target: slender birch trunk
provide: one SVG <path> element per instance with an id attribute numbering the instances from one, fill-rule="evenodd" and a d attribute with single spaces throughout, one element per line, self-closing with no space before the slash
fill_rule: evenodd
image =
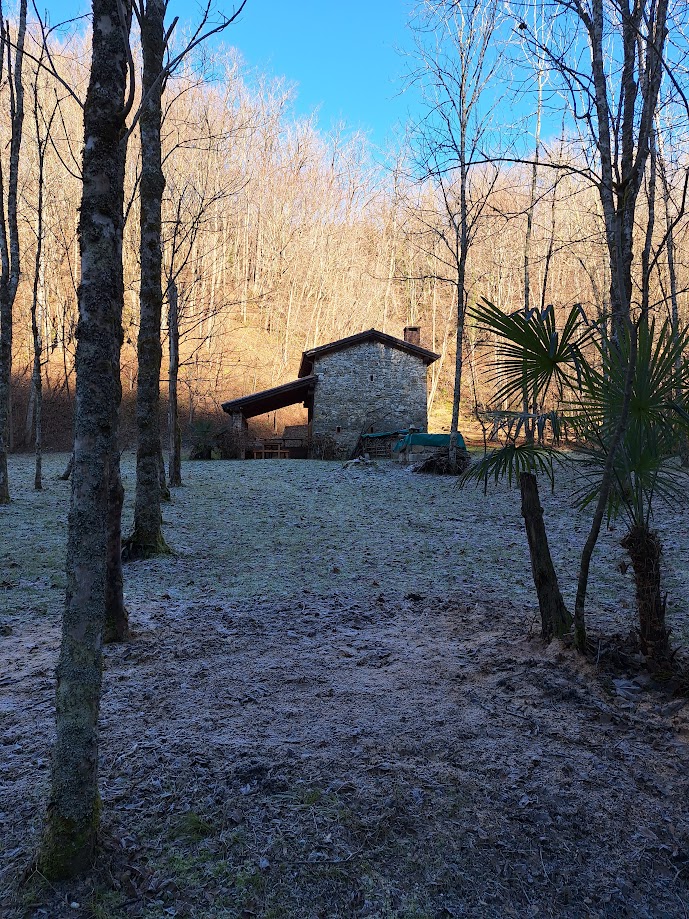
<path id="1" fill-rule="evenodd" d="M 27 0 L 21 0 L 14 58 L 9 30 L 0 4 L 0 81 L 3 76 L 3 68 L 6 60 L 10 99 L 10 120 L 11 128 L 8 179 L 6 191 L 2 167 L 0 166 L 0 409 L 0 505 L 9 503 L 10 497 L 7 458 L 12 442 L 11 415 L 12 332 L 13 308 L 20 276 L 20 251 L 17 212 L 17 197 L 19 166 L 24 114 L 22 74 L 24 42 L 26 29 Z"/>
<path id="2" fill-rule="evenodd" d="M 100 808 L 98 785 L 98 722 L 102 673 L 102 645 L 106 606 L 109 492 L 111 481 L 119 383 L 113 371 L 121 340 L 122 286 L 122 251 L 125 102 L 131 0 L 93 0 L 92 66 L 84 110 L 83 185 L 79 231 L 81 259 L 76 365 L 77 370 L 74 453 L 67 551 L 67 586 L 60 654 L 57 669 L 56 708 L 57 737 L 52 757 L 51 793 L 38 865 L 41 874 L 52 879 L 70 877 L 92 865 Z"/>

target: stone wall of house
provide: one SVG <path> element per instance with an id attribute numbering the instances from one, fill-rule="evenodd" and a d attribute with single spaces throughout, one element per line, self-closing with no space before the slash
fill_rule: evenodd
<path id="1" fill-rule="evenodd" d="M 375 342 L 365 342 L 342 350 L 326 354 L 315 361 L 313 372 L 319 376 L 315 391 L 312 430 L 315 438 L 332 437 L 335 442 L 337 456 L 347 456 L 354 448 L 361 433 L 390 431 L 407 428 L 411 425 L 425 431 L 427 427 L 427 367 L 421 359 L 403 351 Z"/>

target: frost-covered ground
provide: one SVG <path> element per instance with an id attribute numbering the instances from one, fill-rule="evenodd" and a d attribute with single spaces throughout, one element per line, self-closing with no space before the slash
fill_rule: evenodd
<path id="1" fill-rule="evenodd" d="M 102 719 L 103 849 L 87 881 L 54 889 L 35 876 L 17 886 L 37 842 L 45 796 L 52 725 L 53 676 L 64 587 L 63 559 L 69 485 L 55 479 L 67 457 L 47 457 L 45 491 L 33 493 L 31 457 L 12 457 L 13 505 L 0 511 L 0 916 L 290 917 L 593 916 L 685 916 L 689 908 L 689 730 L 684 708 L 639 681 L 604 678 L 555 644 L 544 650 L 535 636 L 537 613 L 516 491 L 460 491 L 451 480 L 414 476 L 396 467 L 345 470 L 338 464 L 307 462 L 188 463 L 183 487 L 164 508 L 165 534 L 176 556 L 125 567 L 125 595 L 136 637 L 129 645 L 107 649 Z M 604 633 L 629 631 L 633 624 L 633 584 L 620 569 L 622 526 L 602 538 L 591 575 L 589 626 Z M 665 547 L 665 584 L 675 643 L 689 642 L 689 536 L 686 517 L 657 519 Z M 543 498 L 554 561 L 570 606 L 587 520 L 571 510 L 565 489 Z M 130 528 L 135 466 L 129 454 L 122 459 L 127 497 L 125 532 Z"/>

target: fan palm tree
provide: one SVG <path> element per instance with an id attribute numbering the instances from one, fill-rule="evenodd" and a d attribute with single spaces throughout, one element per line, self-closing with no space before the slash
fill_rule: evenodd
<path id="1" fill-rule="evenodd" d="M 649 656 L 662 657 L 667 653 L 669 632 L 665 622 L 665 602 L 661 593 L 660 560 L 662 548 L 657 531 L 652 526 L 653 508 L 657 501 L 677 507 L 687 499 L 688 471 L 675 461 L 689 423 L 689 418 L 683 406 L 677 400 L 677 392 L 687 390 L 689 371 L 684 355 L 689 345 L 689 331 L 683 330 L 677 336 L 668 321 L 659 326 L 645 314 L 636 325 L 635 347 L 628 336 L 619 340 L 618 347 L 605 350 L 600 370 L 590 373 L 580 394 L 578 417 L 582 444 L 576 456 L 580 484 L 578 495 L 580 506 L 586 506 L 597 498 L 602 467 L 608 455 L 606 445 L 610 442 L 612 421 L 621 411 L 623 370 L 636 352 L 627 423 L 612 464 L 613 474 L 607 502 L 608 517 L 625 517 L 628 529 L 621 545 L 629 554 L 634 572 L 641 648 Z"/>
<path id="2" fill-rule="evenodd" d="M 689 366 L 683 357 L 689 346 L 689 332 L 676 333 L 666 321 L 660 328 L 645 314 L 613 343 L 599 325 L 589 323 L 579 305 L 571 309 L 561 330 L 557 328 L 554 308 L 507 315 L 485 300 L 470 312 L 479 327 L 500 341 L 499 362 L 487 372 L 495 385 L 495 401 L 506 403 L 519 399 L 526 385 L 539 405 L 547 402 L 555 407 L 535 420 L 540 431 L 550 422 L 555 446 L 517 442 L 523 422 L 514 426 L 505 446 L 490 453 L 469 469 L 461 481 L 519 480 L 535 585 L 539 598 L 543 638 L 564 634 L 573 622 L 563 602 L 548 547 L 538 493 L 537 475 L 545 474 L 552 485 L 557 464 L 568 459 L 576 464 L 580 507 L 596 504 L 592 528 L 581 558 L 575 622 L 577 645 L 583 651 L 585 643 L 584 609 L 589 563 L 604 514 L 610 519 L 624 513 L 629 527 L 622 543 L 630 556 L 635 577 L 641 647 L 648 654 L 661 657 L 668 649 L 665 607 L 660 587 L 660 539 L 651 524 L 654 501 L 676 502 L 686 496 L 687 472 L 674 462 L 679 435 L 689 430 L 689 417 L 674 396 L 689 387 Z M 559 447 L 560 430 L 565 424 L 577 434 L 577 451 L 565 454 Z"/>

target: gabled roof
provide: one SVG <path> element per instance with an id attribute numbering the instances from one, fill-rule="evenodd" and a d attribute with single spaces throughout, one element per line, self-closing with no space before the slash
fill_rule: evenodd
<path id="1" fill-rule="evenodd" d="M 303 379 L 313 373 L 314 361 L 325 354 L 342 350 L 369 341 L 377 342 L 386 346 L 403 351 L 418 357 L 428 365 L 439 359 L 440 355 L 419 346 L 410 343 L 374 329 L 366 331 L 308 350 L 303 353 L 298 376 Z"/>
<path id="2" fill-rule="evenodd" d="M 314 388 L 318 378 L 316 375 L 310 375 L 300 379 L 263 391 L 223 403 L 221 408 L 229 414 L 240 413 L 246 418 L 250 418 L 298 403 L 308 403 L 313 397 Z"/>

